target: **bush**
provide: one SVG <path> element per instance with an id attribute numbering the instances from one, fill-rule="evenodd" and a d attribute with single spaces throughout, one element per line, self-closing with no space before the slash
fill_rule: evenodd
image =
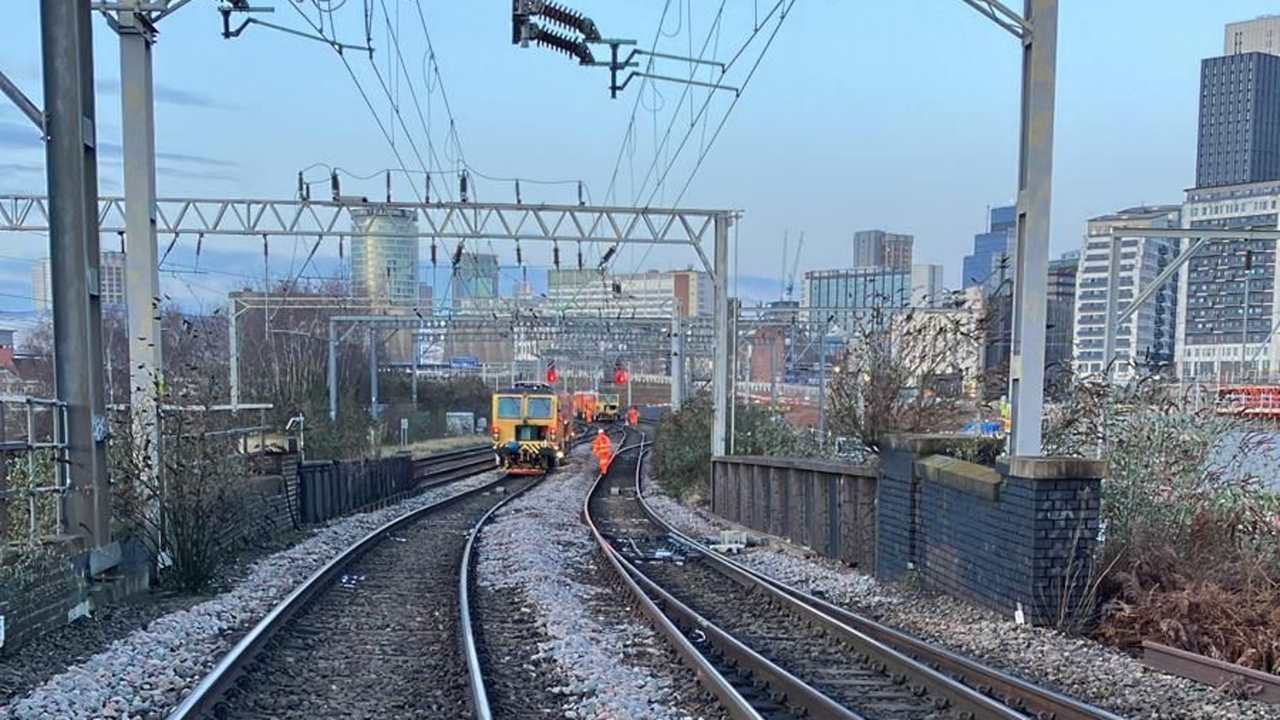
<path id="1" fill-rule="evenodd" d="M 709 487 L 712 416 L 713 407 L 709 396 L 704 393 L 683 406 L 681 410 L 664 417 L 658 427 L 654 452 L 656 475 L 665 491 L 684 500 L 695 501 L 707 495 Z M 736 406 L 734 452 L 741 455 L 816 456 L 822 454 L 816 438 L 812 433 L 797 429 L 786 423 L 781 413 L 764 405 L 740 405 Z"/>
<path id="2" fill-rule="evenodd" d="M 1101 603 L 1100 637 L 1131 650 L 1149 639 L 1262 669 L 1280 669 L 1280 636 L 1272 619 L 1280 615 L 1280 500 L 1265 483 L 1280 473 L 1272 446 L 1274 433 L 1260 430 L 1242 418 L 1217 413 L 1213 407 L 1197 408 L 1181 395 L 1176 385 L 1151 377 L 1123 387 L 1113 387 L 1100 378 L 1078 380 L 1046 425 L 1045 453 L 1107 458 L 1109 467 L 1102 485 L 1103 546 L 1097 567 L 1110 569 L 1099 581 Z"/>
<path id="3" fill-rule="evenodd" d="M 135 428 L 128 414 L 117 421 L 108 451 L 111 466 L 114 514 L 124 534 L 135 536 L 146 547 L 157 566 L 159 579 L 187 591 L 197 591 L 205 587 L 243 539 L 235 531 L 242 523 L 249 474 L 245 457 L 240 452 L 238 434 L 221 432 L 212 413 L 177 410 L 163 413 L 159 420 L 159 451 L 153 454 L 150 428 Z M 165 404 L 178 406 L 204 404 L 185 393 L 165 397 Z M 136 432 L 147 432 L 141 444 L 134 442 Z"/>

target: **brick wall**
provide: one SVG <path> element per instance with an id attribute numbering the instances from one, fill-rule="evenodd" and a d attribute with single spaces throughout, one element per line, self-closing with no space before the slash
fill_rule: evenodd
<path id="1" fill-rule="evenodd" d="M 955 437 L 896 437 L 880 455 L 878 576 L 897 581 L 913 571 L 924 587 L 965 598 L 998 611 L 1012 613 L 1021 605 L 1027 620 L 1039 623 L 1054 622 L 1060 613 L 1073 616 L 1087 587 L 1099 524 L 1101 463 L 1064 458 L 1013 458 L 992 468 L 943 455 L 957 450 Z"/>
<path id="2" fill-rule="evenodd" d="M 7 649 L 16 647 L 26 641 L 43 633 L 66 624 L 69 620 L 69 615 L 87 599 L 87 581 L 72 557 L 58 554 L 19 569 L 11 568 L 0 569 L 0 614 L 3 618 L 4 638 L 0 646 L 0 656 Z"/>

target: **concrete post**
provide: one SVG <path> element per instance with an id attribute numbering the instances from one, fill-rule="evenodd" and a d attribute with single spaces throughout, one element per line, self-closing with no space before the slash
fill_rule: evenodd
<path id="1" fill-rule="evenodd" d="M 1012 404 L 1012 427 L 1009 443 L 1009 454 L 1028 457 L 1041 454 L 1041 419 L 1043 403 L 1047 276 L 1052 181 L 1058 0 L 1026 0 L 1024 17 L 1032 29 L 1023 35 L 1022 101 L 1017 213 L 1017 241 L 1013 330 L 1010 365 L 1010 396 Z"/>
<path id="2" fill-rule="evenodd" d="M 47 129 L 46 160 L 49 201 L 49 230 L 55 346 L 55 381 L 57 397 L 67 404 L 68 474 L 72 489 L 64 499 L 68 531 L 81 535 L 90 548 L 110 542 L 110 499 L 105 448 L 107 425 L 104 403 L 104 387 L 99 286 L 99 252 L 97 210 L 96 128 L 90 0 L 44 0 L 40 1 L 44 90 Z"/>
<path id="3" fill-rule="evenodd" d="M 684 366 L 683 329 L 678 309 L 673 309 L 671 335 L 671 404 L 673 412 L 680 411 L 684 396 Z"/>
<path id="4" fill-rule="evenodd" d="M 240 401 L 239 356 L 238 329 L 238 319 L 239 305 L 238 301 L 233 299 L 230 303 L 228 309 L 229 373 L 230 398 L 231 410 L 233 414 L 237 412 Z"/>
<path id="5" fill-rule="evenodd" d="M 125 200 L 126 289 L 129 342 L 130 407 L 136 454 L 145 473 L 153 477 L 147 483 L 155 486 L 155 474 L 159 472 L 160 430 L 157 413 L 163 380 L 163 365 L 155 210 L 156 190 L 154 96 L 152 65 L 153 26 L 142 12 L 122 9 L 117 15 L 117 31 L 120 43 L 123 158 Z"/>
<path id="6" fill-rule="evenodd" d="M 715 346 L 712 373 L 713 405 L 713 420 L 711 450 L 712 457 L 726 454 L 730 389 L 730 367 L 729 354 L 731 346 L 730 329 L 730 313 L 728 291 L 728 237 L 733 218 L 728 214 L 715 215 L 714 222 L 715 243 L 714 248 L 714 324 Z"/>
<path id="7" fill-rule="evenodd" d="M 337 380 L 338 371 L 337 367 L 338 359 L 338 338 L 336 334 L 336 323 L 331 319 L 329 323 L 328 344 L 328 388 L 329 414 L 331 422 L 336 422 L 338 413 Z"/>
<path id="8" fill-rule="evenodd" d="M 378 377 L 377 328 L 371 325 L 367 331 L 370 393 L 370 416 L 375 419 L 379 416 Z"/>

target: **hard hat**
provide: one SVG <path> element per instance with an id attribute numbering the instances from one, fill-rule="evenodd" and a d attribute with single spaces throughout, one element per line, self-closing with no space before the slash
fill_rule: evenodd
<path id="1" fill-rule="evenodd" d="M 602 429 L 598 429 L 598 435 L 602 435 L 604 434 L 604 430 Z"/>

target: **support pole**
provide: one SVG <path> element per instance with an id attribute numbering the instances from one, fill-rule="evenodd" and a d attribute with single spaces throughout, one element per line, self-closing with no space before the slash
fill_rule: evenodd
<path id="1" fill-rule="evenodd" d="M 163 369 L 155 209 L 156 192 L 155 163 L 154 87 L 152 69 L 152 46 L 155 30 L 141 12 L 121 10 L 116 17 L 120 45 L 124 188 L 125 192 L 126 289 L 132 424 L 135 444 L 134 453 L 152 485 L 159 470 L 160 430 L 157 413 L 163 380 Z"/>
<path id="2" fill-rule="evenodd" d="M 411 349 L 412 357 L 411 361 L 412 371 L 411 387 L 412 401 L 415 412 L 418 410 L 418 377 L 419 365 L 420 343 L 420 337 L 416 331 L 411 335 Z"/>
<path id="3" fill-rule="evenodd" d="M 231 412 L 237 414 L 240 401 L 239 345 L 238 340 L 238 324 L 239 302 L 233 298 L 229 304 L 228 321 L 229 361 L 229 381 Z"/>
<path id="4" fill-rule="evenodd" d="M 1108 271 L 1108 288 L 1105 305 L 1105 314 L 1103 348 L 1103 367 L 1104 377 L 1109 383 L 1113 376 L 1113 363 L 1115 356 L 1116 336 L 1118 332 L 1117 314 L 1119 285 L 1121 242 L 1120 238 L 1112 235 L 1110 249 Z"/>
<path id="5" fill-rule="evenodd" d="M 825 381 L 826 371 L 826 336 L 830 320 L 826 320 L 823 324 L 818 336 L 819 350 L 819 373 L 818 396 L 818 433 L 822 447 L 826 446 L 826 385 Z"/>
<path id="6" fill-rule="evenodd" d="M 1013 313 L 1013 333 L 1010 364 L 1010 396 L 1012 404 L 1012 420 L 1009 448 L 1010 455 L 1035 457 L 1041 454 L 1041 420 L 1043 403 L 1047 278 L 1052 179 L 1058 0 L 1026 0 L 1024 17 L 1031 29 L 1023 34 L 1023 60 L 1016 262 Z"/>
<path id="7" fill-rule="evenodd" d="M 370 387 L 370 414 L 372 418 L 377 419 L 379 414 L 378 409 L 379 402 L 378 389 L 378 361 L 376 327 L 370 326 L 367 336 L 368 342 L 369 375 Z"/>
<path id="8" fill-rule="evenodd" d="M 338 413 L 337 381 L 338 373 L 337 365 L 338 361 L 338 338 L 336 334 L 336 323 L 331 319 L 329 323 L 328 346 L 328 386 L 329 416 L 331 422 L 336 422 Z"/>
<path id="9" fill-rule="evenodd" d="M 711 457 L 726 455 L 727 450 L 728 412 L 730 378 L 729 374 L 730 330 L 730 313 L 728 292 L 729 262 L 728 244 L 729 230 L 734 218 L 728 213 L 716 215 L 714 219 L 714 326 L 715 344 L 712 374 L 713 406 L 713 421 L 711 445 Z"/>
<path id="10" fill-rule="evenodd" d="M 679 412 L 683 403 L 684 390 L 683 345 L 683 330 L 678 308 L 674 308 L 672 316 L 671 341 L 671 406 L 673 412 Z"/>
<path id="11" fill-rule="evenodd" d="M 105 446 L 107 430 L 104 402 L 103 357 L 99 289 L 99 252 L 97 210 L 96 126 L 90 0 L 41 0 L 42 52 L 47 129 L 46 160 L 49 195 L 49 229 L 55 345 L 55 381 L 57 398 L 67 404 L 68 465 L 61 471 L 69 474 L 71 490 L 63 500 L 68 532 L 81 535 L 90 548 L 110 542 L 110 503 Z"/>

